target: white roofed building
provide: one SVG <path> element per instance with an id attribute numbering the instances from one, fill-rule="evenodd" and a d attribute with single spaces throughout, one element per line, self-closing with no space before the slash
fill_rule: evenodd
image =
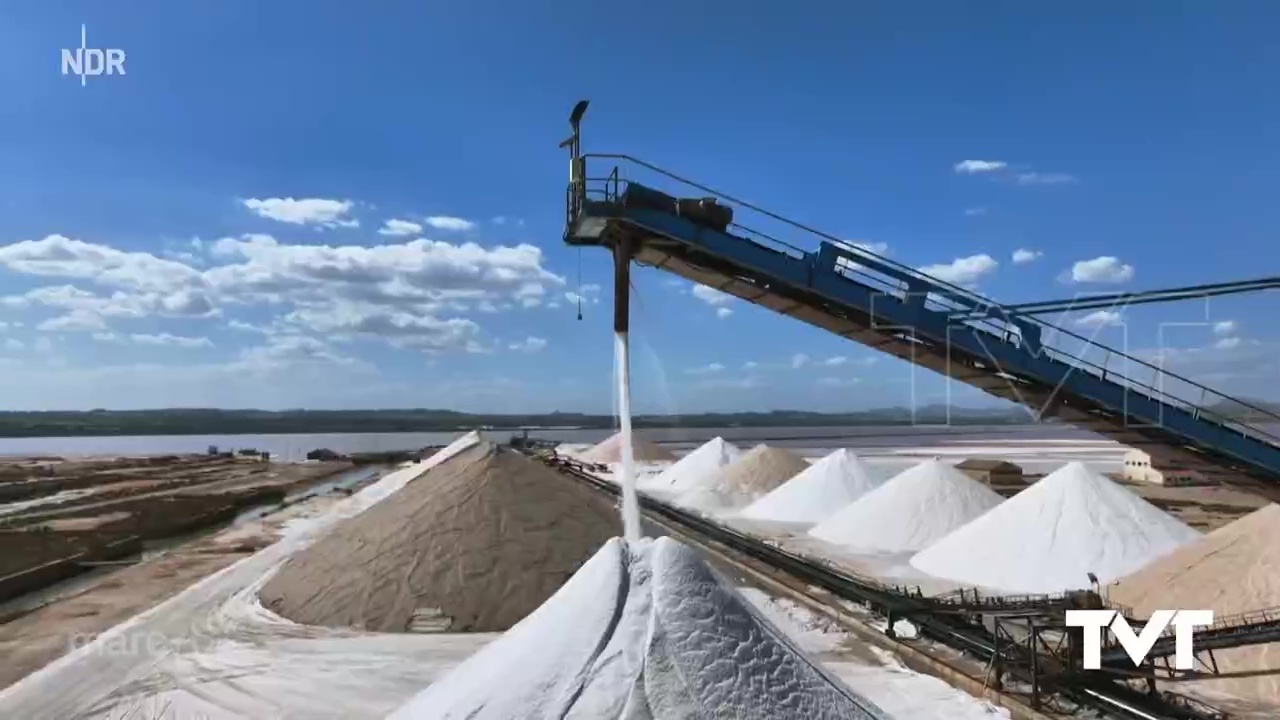
<path id="1" fill-rule="evenodd" d="M 1197 471 L 1183 468 L 1169 467 L 1156 468 L 1152 466 L 1152 460 L 1149 454 L 1141 450 L 1131 449 L 1125 453 L 1123 461 L 1123 476 L 1127 480 L 1165 486 L 1184 486 L 1213 484 Z"/>

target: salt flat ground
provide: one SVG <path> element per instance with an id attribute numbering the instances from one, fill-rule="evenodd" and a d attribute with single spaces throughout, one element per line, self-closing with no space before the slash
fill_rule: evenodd
<path id="1" fill-rule="evenodd" d="M 402 469 L 312 517 L 299 517 L 284 527 L 280 541 L 199 582 L 169 600 L 125 622 L 0 692 L 0 716 L 51 720 L 175 718 L 381 718 L 497 636 L 470 634 L 419 635 L 366 633 L 301 626 L 270 613 L 257 602 L 256 589 L 292 553 L 310 543 L 336 521 L 352 515 L 395 492 L 425 468 L 419 466 Z M 899 718 L 988 718 L 1005 716 L 1004 712 L 950 687 L 940 680 L 908 671 L 796 607 L 753 590 L 747 595 L 779 626 L 853 688 Z"/>

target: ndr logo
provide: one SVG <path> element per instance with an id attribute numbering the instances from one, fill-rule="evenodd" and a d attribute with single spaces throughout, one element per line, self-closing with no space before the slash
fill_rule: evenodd
<path id="1" fill-rule="evenodd" d="M 61 75 L 75 74 L 80 77 L 82 86 L 86 85 L 88 76 L 109 75 L 115 74 L 126 75 L 124 66 L 126 57 L 125 51 L 121 49 L 100 49 L 87 47 L 87 27 L 82 24 L 82 40 L 80 48 L 61 50 Z"/>

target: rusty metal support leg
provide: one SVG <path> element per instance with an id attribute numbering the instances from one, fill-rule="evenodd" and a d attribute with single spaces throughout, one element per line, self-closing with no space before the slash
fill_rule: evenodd
<path id="1" fill-rule="evenodd" d="M 1032 690 L 1031 688 L 1031 707 L 1037 710 L 1041 708 L 1040 693 L 1040 680 L 1038 654 L 1036 651 L 1035 639 L 1037 632 L 1035 621 L 1032 618 L 1029 622 L 1029 634 L 1028 647 L 1031 651 L 1030 655 L 1031 665 L 1030 669 Z"/>
<path id="2" fill-rule="evenodd" d="M 620 333 L 629 333 L 630 268 L 633 251 L 631 238 L 624 238 L 616 243 L 614 249 L 615 271 L 615 296 L 614 331 Z"/>

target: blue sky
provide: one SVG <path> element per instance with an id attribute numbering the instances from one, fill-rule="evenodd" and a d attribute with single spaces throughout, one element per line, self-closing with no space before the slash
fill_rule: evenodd
<path id="1" fill-rule="evenodd" d="M 641 8 L 569 0 L 557 3 L 405 3 L 245 2 L 25 3 L 0 8 L 0 157 L 0 396 L 8 409 L 181 406 L 436 407 L 494 411 L 609 410 L 612 361 L 607 255 L 562 246 L 565 116 L 576 99 L 591 98 L 584 141 L 589 151 L 630 153 L 1010 302 L 1258 277 L 1280 268 L 1280 203 L 1274 202 L 1280 140 L 1274 80 L 1280 73 L 1276 4 L 1085 3 L 1056 9 L 1029 3 L 787 3 L 744 12 L 740 3 L 652 3 Z M 949 387 L 937 377 L 762 309 L 702 293 L 649 269 L 636 276 L 636 410 L 667 412 L 788 408 L 831 410 L 946 401 Z M 1121 317 L 1060 318 L 1073 329 L 1151 357 L 1160 347 L 1170 367 L 1232 392 L 1276 398 L 1274 294 L 1130 310 Z M 126 50 L 126 75 L 80 79 L 59 74 L 60 49 L 78 46 L 83 22 L 91 46 Z M 951 400 L 966 405 L 992 403 L 972 391 L 952 388 Z M 579 260 L 586 307 L 580 323 L 566 294 L 579 292 Z"/>

